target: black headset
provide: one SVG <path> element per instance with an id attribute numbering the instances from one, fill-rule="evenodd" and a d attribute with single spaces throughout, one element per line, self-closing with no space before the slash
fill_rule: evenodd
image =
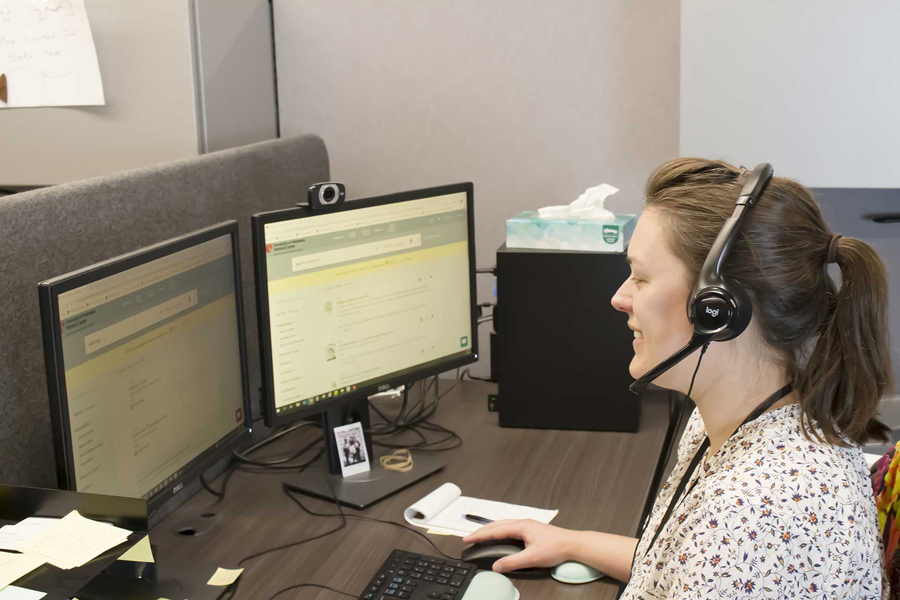
<path id="1" fill-rule="evenodd" d="M 752 304 L 748 293 L 740 284 L 722 275 L 722 267 L 739 235 L 746 217 L 770 182 L 774 172 L 770 164 L 762 163 L 755 168 L 743 186 L 732 216 L 726 220 L 714 242 L 700 272 L 687 305 L 687 314 L 694 330 L 692 337 L 686 346 L 643 375 L 629 386 L 633 393 L 642 393 L 648 384 L 680 362 L 699 348 L 713 341 L 725 341 L 733 339 L 742 333 L 750 322 L 752 314 Z"/>

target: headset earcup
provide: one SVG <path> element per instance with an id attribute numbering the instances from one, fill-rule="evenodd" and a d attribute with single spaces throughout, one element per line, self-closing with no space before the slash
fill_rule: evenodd
<path id="1" fill-rule="evenodd" d="M 752 317 L 752 303 L 749 295 L 743 286 L 727 278 L 723 278 L 723 289 L 732 296 L 735 305 L 737 309 L 733 314 L 728 326 L 713 337 L 713 341 L 725 341 L 733 339 L 739 335 L 746 329 L 750 322 Z"/>

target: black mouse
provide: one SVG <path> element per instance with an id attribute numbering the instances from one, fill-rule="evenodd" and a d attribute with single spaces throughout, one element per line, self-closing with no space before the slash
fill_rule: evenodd
<path id="1" fill-rule="evenodd" d="M 474 564 L 480 569 L 491 570 L 493 565 L 497 560 L 517 553 L 525 549 L 525 544 L 522 540 L 514 539 L 502 539 L 498 540 L 491 540 L 470 545 L 463 549 L 461 556 L 462 561 Z M 510 576 L 542 577 L 550 575 L 550 568 L 534 568 L 516 570 L 506 574 Z"/>

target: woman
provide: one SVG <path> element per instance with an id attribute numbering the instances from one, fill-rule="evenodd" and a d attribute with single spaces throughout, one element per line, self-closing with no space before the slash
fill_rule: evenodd
<path id="1" fill-rule="evenodd" d="M 688 598 L 881 597 L 881 557 L 874 502 L 867 466 L 859 445 L 871 437 L 885 439 L 888 429 L 876 419 L 878 402 L 891 383 L 886 276 L 881 261 L 868 244 L 831 234 L 810 191 L 790 180 L 774 177 L 749 215 L 722 271 L 749 291 L 754 313 L 748 328 L 734 340 L 712 343 L 701 359 L 699 350 L 654 381 L 658 386 L 689 393 L 697 406 L 680 441 L 676 467 L 660 491 L 640 539 L 595 532 L 567 530 L 531 521 L 503 521 L 487 525 L 463 540 L 468 543 L 510 537 L 525 540 L 526 550 L 496 562 L 493 570 L 503 572 L 534 566 L 552 566 L 567 560 L 582 562 L 628 584 L 621 598 Z M 632 274 L 612 299 L 613 307 L 626 313 L 635 338 L 630 374 L 636 379 L 686 345 L 694 331 L 684 310 L 698 273 L 725 220 L 730 217 L 748 172 L 723 162 L 679 158 L 662 165 L 648 181 L 646 207 L 636 227 L 628 252 Z M 839 266 L 843 285 L 838 289 L 827 273 L 828 262 Z M 754 419 L 752 413 L 766 399 L 777 400 Z M 671 502 L 675 504 L 668 519 L 663 519 Z M 689 470 L 696 453 L 699 466 Z"/>

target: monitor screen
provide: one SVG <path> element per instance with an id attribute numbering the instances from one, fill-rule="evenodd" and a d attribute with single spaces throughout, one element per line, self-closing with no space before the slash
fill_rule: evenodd
<path id="1" fill-rule="evenodd" d="M 472 362 L 477 350 L 474 337 L 474 246 L 471 239 L 471 185 L 431 195 L 415 193 L 347 203 L 338 212 L 318 213 L 304 211 L 266 217 L 256 227 L 258 253 L 264 247 L 265 294 L 260 299 L 268 319 L 262 318 L 263 352 L 270 352 L 270 373 L 271 407 L 277 415 L 296 411 L 309 412 L 309 408 L 336 398 L 346 397 L 433 367 L 436 374 L 452 360 Z"/>
<path id="2" fill-rule="evenodd" d="M 55 386 L 51 384 L 51 398 L 56 401 L 68 468 L 68 487 L 83 492 L 150 498 L 174 484 L 193 464 L 246 429 L 246 394 L 237 260 L 235 256 L 237 225 L 228 225 L 225 230 L 189 237 L 42 284 L 42 291 L 49 290 L 54 327 L 55 370 L 61 374 Z"/>

